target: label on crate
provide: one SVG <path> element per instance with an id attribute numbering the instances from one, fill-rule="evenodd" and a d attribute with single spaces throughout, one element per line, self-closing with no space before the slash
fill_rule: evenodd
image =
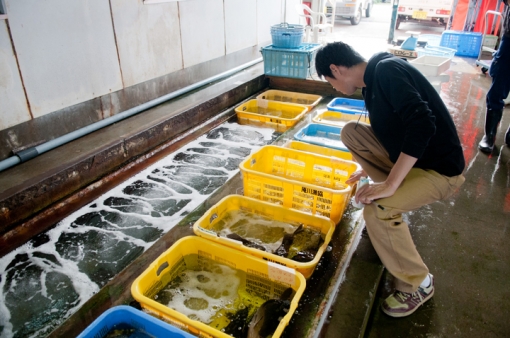
<path id="1" fill-rule="evenodd" d="M 330 173 L 332 172 L 332 168 L 327 166 L 315 164 L 314 167 L 313 165 L 314 170 L 322 171 L 325 172 Z"/>
<path id="2" fill-rule="evenodd" d="M 268 262 L 268 276 L 272 279 L 277 281 L 291 285 L 293 285 L 295 280 L 295 270 L 278 264 L 272 262 Z"/>
<path id="3" fill-rule="evenodd" d="M 275 155 L 273 157 L 273 161 L 276 162 L 282 162 L 284 163 L 286 159 L 286 157 Z"/>
<path id="4" fill-rule="evenodd" d="M 324 192 L 320 190 L 315 189 L 303 186 L 301 188 L 301 192 L 307 194 L 312 194 L 317 196 L 322 197 L 324 196 Z"/>
<path id="5" fill-rule="evenodd" d="M 288 163 L 298 166 L 303 167 L 305 167 L 305 163 L 302 161 L 289 158 L 288 161 Z"/>
<path id="6" fill-rule="evenodd" d="M 338 175 L 346 177 L 348 176 L 348 171 L 339 169 L 335 169 L 335 174 Z"/>

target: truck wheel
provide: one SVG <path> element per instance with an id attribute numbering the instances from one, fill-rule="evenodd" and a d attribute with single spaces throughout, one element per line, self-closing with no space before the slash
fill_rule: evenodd
<path id="1" fill-rule="evenodd" d="M 358 25 L 360 23 L 362 15 L 362 7 L 361 4 L 357 11 L 355 16 L 354 16 L 350 18 L 350 21 L 352 25 Z"/>
<path id="2" fill-rule="evenodd" d="M 396 23 L 395 25 L 395 29 L 398 30 L 402 20 L 400 17 L 397 17 Z"/>
<path id="3" fill-rule="evenodd" d="M 368 19 L 369 18 L 371 13 L 372 5 L 371 3 L 368 3 L 365 11 L 365 15 Z"/>

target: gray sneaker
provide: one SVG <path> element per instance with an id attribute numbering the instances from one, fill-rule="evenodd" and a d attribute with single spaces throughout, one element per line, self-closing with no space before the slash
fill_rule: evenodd
<path id="1" fill-rule="evenodd" d="M 434 279 L 432 274 L 429 275 L 431 281 L 429 286 L 424 288 L 420 286 L 417 291 L 413 293 L 407 293 L 399 291 L 396 291 L 383 302 L 381 306 L 383 312 L 392 317 L 404 317 L 413 313 L 423 304 L 430 299 L 431 299 L 434 293 Z"/>

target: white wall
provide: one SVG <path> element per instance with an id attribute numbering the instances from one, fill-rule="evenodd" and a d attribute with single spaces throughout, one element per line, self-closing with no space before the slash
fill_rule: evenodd
<path id="1" fill-rule="evenodd" d="M 8 20 L 0 20 L 0 131 L 21 123 L 149 80 L 247 48 L 271 41 L 270 26 L 283 22 L 283 0 L 204 0 L 178 1 L 146 4 L 141 0 L 4 0 Z M 287 0 L 287 22 L 298 23 L 295 5 L 300 0 Z"/>
<path id="2" fill-rule="evenodd" d="M 226 42 L 226 53 L 228 54 L 257 44 L 257 0 L 224 0 Z"/>
<path id="3" fill-rule="evenodd" d="M 112 25 L 109 2 L 102 0 L 82 0 L 78 1 L 58 0 L 5 0 L 6 8 L 13 41 L 32 114 L 35 118 L 56 110 L 106 94 L 123 88 Z"/>
<path id="4" fill-rule="evenodd" d="M 224 19 L 223 0 L 197 0 L 189 1 L 179 2 L 182 40 L 182 50 L 184 62 L 184 67 L 188 67 L 200 63 L 225 55 L 225 28 Z"/>
<path id="5" fill-rule="evenodd" d="M 0 20 L 0 130 L 13 126 L 31 119 L 22 85 L 20 76 L 16 62 L 16 59 L 11 45 L 6 22 L 5 20 Z"/>
<path id="6" fill-rule="evenodd" d="M 181 49 L 181 37 L 179 21 L 178 2 L 161 3 L 149 5 L 143 5 L 140 0 L 111 0 L 112 14 L 121 68 L 125 88 L 173 72 L 182 68 L 183 64 Z"/>

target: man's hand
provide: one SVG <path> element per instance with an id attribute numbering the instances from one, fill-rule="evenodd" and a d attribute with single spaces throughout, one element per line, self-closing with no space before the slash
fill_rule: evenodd
<path id="1" fill-rule="evenodd" d="M 345 183 L 350 185 L 351 184 L 355 183 L 360 180 L 361 177 L 367 177 L 367 175 L 365 171 L 363 170 L 359 170 L 351 174 L 351 176 L 347 179 Z"/>
<path id="2" fill-rule="evenodd" d="M 385 182 L 380 182 L 382 183 L 378 183 L 368 184 L 363 186 L 356 192 L 355 201 L 360 202 L 364 204 L 369 204 L 373 201 L 377 199 L 388 197 L 392 196 L 395 193 L 396 189 L 395 187 L 391 186 Z"/>
<path id="3" fill-rule="evenodd" d="M 362 186 L 356 193 L 355 200 L 364 204 L 369 204 L 378 199 L 392 196 L 398 188 L 418 159 L 404 153 L 400 153 L 399 157 L 390 172 L 387 178 L 384 182 L 376 183 Z M 351 177 L 355 175 L 355 172 Z"/>

